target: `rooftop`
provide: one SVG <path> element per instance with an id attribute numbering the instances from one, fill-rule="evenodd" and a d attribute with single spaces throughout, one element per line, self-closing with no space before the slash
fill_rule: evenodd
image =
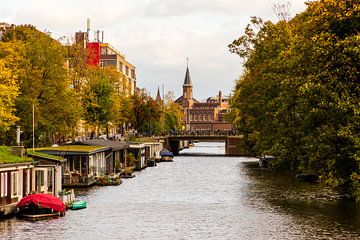
<path id="1" fill-rule="evenodd" d="M 52 155 L 44 153 L 31 150 L 28 149 L 27 151 L 27 155 L 34 157 L 37 157 L 50 160 L 58 162 L 60 162 L 64 161 L 64 158 L 59 156 Z"/>
<path id="2" fill-rule="evenodd" d="M 126 143 L 117 142 L 117 141 L 98 139 L 89 139 L 91 140 L 83 141 L 79 141 L 74 144 L 76 144 L 92 146 L 97 146 L 110 147 L 114 150 L 119 150 L 127 148 L 130 145 Z"/>
<path id="3" fill-rule="evenodd" d="M 32 158 L 24 157 L 22 158 L 11 154 L 11 147 L 5 146 L 0 146 L 0 164 L 20 163 L 28 162 L 32 162 Z"/>
<path id="4" fill-rule="evenodd" d="M 46 147 L 34 149 L 37 151 L 41 151 L 65 152 L 81 152 L 90 153 L 95 151 L 99 151 L 108 149 L 108 147 L 98 146 L 77 145 L 76 145 L 64 145 L 62 146 Z"/>

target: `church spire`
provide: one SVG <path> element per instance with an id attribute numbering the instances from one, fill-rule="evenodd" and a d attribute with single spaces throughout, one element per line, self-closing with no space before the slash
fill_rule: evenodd
<path id="1" fill-rule="evenodd" d="M 187 65 L 185 77 L 184 81 L 184 85 L 192 85 L 191 79 L 189 71 L 189 66 L 188 68 L 189 62 L 189 58 L 187 58 Z"/>
<path id="2" fill-rule="evenodd" d="M 158 85 L 157 95 L 155 101 L 159 103 L 162 101 L 160 93 L 159 87 Z"/>

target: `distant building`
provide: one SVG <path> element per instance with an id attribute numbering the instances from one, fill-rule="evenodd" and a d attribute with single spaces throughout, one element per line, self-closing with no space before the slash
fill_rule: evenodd
<path id="1" fill-rule="evenodd" d="M 3 37 L 9 30 L 14 29 L 15 29 L 15 25 L 13 24 L 9 24 L 4 22 L 0 22 L 0 42 L 3 41 Z"/>
<path id="2" fill-rule="evenodd" d="M 132 64 L 127 61 L 124 54 L 121 53 L 108 43 L 100 42 L 99 36 L 95 38 L 97 41 L 92 42 L 88 41 L 88 32 L 75 32 L 75 38 L 76 44 L 81 44 L 79 45 L 86 49 L 87 57 L 86 61 L 88 65 L 104 67 L 110 66 L 114 67 L 126 77 L 127 81 L 128 94 L 132 95 L 135 93 L 136 85 L 136 67 Z"/>
<path id="3" fill-rule="evenodd" d="M 158 86 L 157 94 L 155 100 L 160 107 L 162 103 L 162 101 L 159 88 Z"/>
<path id="4" fill-rule="evenodd" d="M 201 130 L 209 130 L 213 131 L 220 130 L 233 130 L 234 126 L 230 123 L 225 120 L 225 114 L 229 112 L 229 96 L 223 96 L 221 91 L 219 91 L 219 95 L 212 97 L 207 98 L 206 102 L 201 102 L 197 100 L 193 97 L 193 87 L 190 75 L 189 67 L 187 65 L 183 87 L 183 95 L 176 99 L 174 103 L 178 103 L 181 107 L 182 115 L 182 122 L 183 130 L 190 130 L 194 131 Z"/>

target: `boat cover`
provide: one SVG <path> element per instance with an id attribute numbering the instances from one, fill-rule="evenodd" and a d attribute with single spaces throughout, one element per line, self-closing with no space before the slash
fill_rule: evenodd
<path id="1" fill-rule="evenodd" d="M 173 153 L 169 151 L 161 151 L 160 154 L 160 156 L 171 156 L 172 158 L 173 154 Z"/>
<path id="2" fill-rule="evenodd" d="M 65 205 L 61 200 L 61 199 L 55 196 L 47 194 L 39 193 L 41 194 L 32 194 L 25 197 L 21 199 L 17 206 L 18 207 L 28 206 L 32 204 L 46 208 L 49 208 L 59 212 L 65 212 Z"/>

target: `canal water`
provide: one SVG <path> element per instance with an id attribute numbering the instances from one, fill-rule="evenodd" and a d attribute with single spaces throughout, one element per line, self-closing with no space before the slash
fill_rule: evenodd
<path id="1" fill-rule="evenodd" d="M 77 190 L 80 197 L 88 201 L 88 208 L 76 211 L 68 210 L 64 218 L 34 222 L 25 221 L 14 218 L 0 222 L 0 238 L 5 239 L 116 239 L 260 239 L 360 239 L 360 207 L 354 203 L 341 200 L 334 192 L 319 185 L 308 184 L 298 182 L 291 173 L 278 173 L 258 169 L 255 159 L 238 157 L 206 156 L 202 154 L 222 154 L 225 146 L 221 143 L 199 143 L 194 147 L 184 150 L 185 154 L 195 153 L 199 156 L 176 156 L 174 162 L 160 163 L 157 167 L 144 169 L 134 179 L 124 179 L 122 186 L 94 187 L 87 190 Z"/>

